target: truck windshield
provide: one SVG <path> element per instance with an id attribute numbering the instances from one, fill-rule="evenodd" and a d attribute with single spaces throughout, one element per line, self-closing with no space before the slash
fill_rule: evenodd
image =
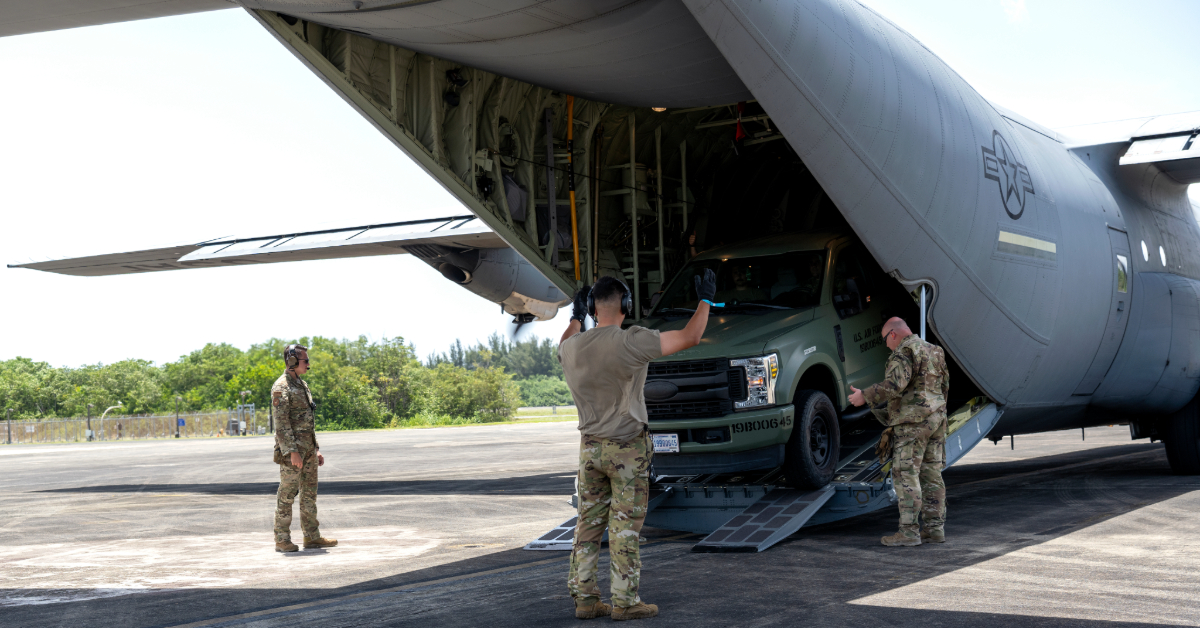
<path id="1" fill-rule="evenodd" d="M 777 255 L 722 260 L 718 259 L 703 260 L 690 263 L 678 274 L 656 307 L 656 313 L 665 314 L 670 310 L 694 310 L 698 301 L 695 291 L 693 278 L 707 268 L 713 269 L 717 277 L 716 303 L 724 302 L 727 308 L 739 306 L 751 307 L 758 306 L 768 309 L 813 307 L 819 304 L 825 264 L 825 253 L 821 251 L 804 251 Z"/>

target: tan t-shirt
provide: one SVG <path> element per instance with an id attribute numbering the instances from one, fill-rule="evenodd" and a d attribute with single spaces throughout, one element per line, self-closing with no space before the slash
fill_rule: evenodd
<path id="1" fill-rule="evenodd" d="M 636 326 L 624 330 L 615 325 L 595 328 L 575 335 L 560 344 L 558 353 L 566 381 L 575 400 L 579 416 L 579 430 L 585 435 L 622 441 L 628 441 L 641 433 L 647 424 L 647 412 L 644 399 L 644 390 L 649 362 L 662 356 L 659 331 Z"/>

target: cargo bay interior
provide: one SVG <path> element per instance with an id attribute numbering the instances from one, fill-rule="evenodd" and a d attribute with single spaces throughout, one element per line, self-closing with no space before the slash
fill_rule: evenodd
<path id="1" fill-rule="evenodd" d="M 754 101 L 677 109 L 623 106 L 563 93 L 282 14 L 259 11 L 256 15 L 356 108 L 448 187 L 468 191 L 464 202 L 485 221 L 521 239 L 509 244 L 543 271 L 557 274 L 563 286 L 583 285 L 602 275 L 620 276 L 635 292 L 635 312 L 646 313 L 665 285 L 690 257 L 690 236 L 696 251 L 786 232 L 829 231 L 852 233 L 845 220 L 763 109 Z M 955 363 L 952 376 L 959 383 L 952 408 L 979 393 Z M 918 309 L 911 299 L 897 298 L 902 316 L 915 321 Z M 889 288 L 904 292 L 899 283 L 891 282 Z"/>

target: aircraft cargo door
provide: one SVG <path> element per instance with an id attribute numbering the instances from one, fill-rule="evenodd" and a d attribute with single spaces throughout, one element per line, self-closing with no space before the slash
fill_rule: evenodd
<path id="1" fill-rule="evenodd" d="M 844 350 L 844 371 L 848 385 L 862 388 L 879 381 L 883 378 L 883 366 L 890 352 L 880 335 L 883 323 L 875 283 L 865 271 L 867 267 L 863 263 L 866 252 L 858 245 L 846 245 L 835 252 L 831 293 L 833 305 L 839 319 Z M 872 303 L 873 295 L 877 300 Z"/>
<path id="2" fill-rule="evenodd" d="M 1109 309 L 1109 313 L 1102 340 L 1089 369 L 1075 391 L 1074 395 L 1090 395 L 1094 393 L 1108 371 L 1120 346 L 1128 320 L 1128 310 L 1131 303 L 1130 294 L 1130 283 L 1132 276 L 1130 269 L 1130 257 L 1127 233 L 1109 227 L 1108 232 L 1110 240 L 1112 257 L 1110 262 L 1113 273 L 1112 286 L 1112 296 Z"/>

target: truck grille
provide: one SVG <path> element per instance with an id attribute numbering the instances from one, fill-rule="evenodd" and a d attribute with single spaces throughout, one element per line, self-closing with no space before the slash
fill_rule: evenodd
<path id="1" fill-rule="evenodd" d="M 746 399 L 745 378 L 741 367 L 729 367 L 729 361 L 725 359 L 702 360 L 651 363 L 648 370 L 646 404 L 649 420 L 660 420 L 719 417 L 733 412 L 733 401 Z"/>
<path id="2" fill-rule="evenodd" d="M 726 401 L 714 400 L 713 401 L 676 403 L 647 403 L 648 417 L 651 420 L 681 419 L 688 418 L 710 418 L 723 416 L 732 410 L 732 404 Z"/>

